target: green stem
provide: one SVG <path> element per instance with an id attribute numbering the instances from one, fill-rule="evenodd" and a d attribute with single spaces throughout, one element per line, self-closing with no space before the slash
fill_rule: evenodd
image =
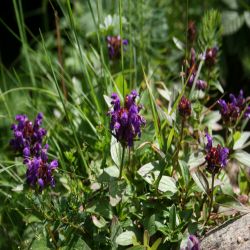
<path id="1" fill-rule="evenodd" d="M 214 186 L 214 183 L 215 175 L 216 174 L 212 173 L 212 183 L 210 197 L 209 211 L 208 216 L 204 224 L 204 226 L 206 225 L 209 220 L 211 213 L 213 201 Z"/>
<path id="2" fill-rule="evenodd" d="M 123 168 L 124 164 L 125 148 L 124 144 L 123 147 L 122 152 L 122 156 L 120 168 L 119 179 L 121 179 L 122 175 Z"/>
<path id="3" fill-rule="evenodd" d="M 158 190 L 160 181 L 163 175 L 165 168 L 166 165 L 164 163 L 157 178 L 156 183 L 155 181 L 156 193 Z"/>
<path id="4" fill-rule="evenodd" d="M 178 157 L 181 145 L 181 144 L 183 137 L 184 126 L 185 122 L 185 118 L 182 118 L 181 128 L 180 135 L 180 140 L 179 140 L 177 148 L 173 156 L 173 167 L 172 171 L 171 176 L 173 175 L 174 171 L 177 167 L 178 163 Z"/>
<path id="5" fill-rule="evenodd" d="M 123 82 L 123 97 L 125 101 L 125 93 L 124 78 L 124 65 L 123 50 L 123 39 L 122 24 L 122 0 L 119 0 L 119 10 L 120 26 L 120 30 L 121 46 L 121 66 L 122 70 Z"/>

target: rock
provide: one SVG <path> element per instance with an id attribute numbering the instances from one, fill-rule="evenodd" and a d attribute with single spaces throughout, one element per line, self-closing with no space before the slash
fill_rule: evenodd
<path id="1" fill-rule="evenodd" d="M 250 248 L 250 214 L 248 214 L 241 217 L 241 218 L 234 221 L 229 221 L 207 233 L 201 243 L 201 249 L 206 250 L 236 250 L 234 249 L 241 250 L 249 250 Z"/>

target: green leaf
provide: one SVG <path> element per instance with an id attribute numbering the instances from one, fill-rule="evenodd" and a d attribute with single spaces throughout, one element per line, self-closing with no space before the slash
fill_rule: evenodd
<path id="1" fill-rule="evenodd" d="M 126 187 L 126 183 L 122 181 L 116 180 L 112 180 L 109 184 L 109 194 L 110 204 L 111 206 L 115 206 L 121 201 L 123 194 L 125 191 Z"/>
<path id="2" fill-rule="evenodd" d="M 169 225 L 170 229 L 174 231 L 176 227 L 176 208 L 174 204 L 173 204 L 170 209 L 169 216 Z"/>
<path id="3" fill-rule="evenodd" d="M 45 234 L 41 233 L 37 235 L 36 236 L 33 241 L 31 247 L 31 249 L 42 250 L 47 250 L 51 249 L 47 246 L 47 238 L 43 235 Z"/>
<path id="4" fill-rule="evenodd" d="M 132 231 L 126 231 L 122 233 L 116 238 L 116 243 L 119 245 L 123 246 L 127 246 L 133 244 L 133 238 L 136 238 L 135 233 Z"/>
<path id="5" fill-rule="evenodd" d="M 149 244 L 150 239 L 149 232 L 146 230 L 145 230 L 143 236 L 143 244 L 146 248 Z"/>
<path id="6" fill-rule="evenodd" d="M 237 11 L 223 11 L 222 14 L 223 35 L 230 35 L 236 32 L 241 28 L 244 23 L 245 20 L 244 15 L 240 15 Z"/>
<path id="7" fill-rule="evenodd" d="M 122 155 L 122 147 L 121 145 L 113 135 L 111 138 L 111 142 L 110 149 L 111 157 L 115 164 L 119 167 L 121 165 Z"/>
<path id="8" fill-rule="evenodd" d="M 229 9 L 238 9 L 238 5 L 237 0 L 222 0 L 224 4 L 225 3 Z"/>
<path id="9" fill-rule="evenodd" d="M 176 186 L 176 182 L 175 181 L 172 177 L 166 176 L 162 176 L 161 180 L 160 181 L 158 189 L 163 192 L 169 192 L 173 194 L 177 192 L 178 190 Z M 157 179 L 159 173 L 156 176 Z"/>
<path id="10" fill-rule="evenodd" d="M 244 132 L 240 133 L 238 130 L 233 136 L 234 140 L 234 144 L 233 149 L 235 150 L 239 149 L 244 148 L 244 146 L 247 141 L 250 137 L 250 132 Z"/>
<path id="11" fill-rule="evenodd" d="M 171 145 L 175 130 L 173 126 L 169 134 L 167 141 L 167 149 L 168 151 Z"/>
<path id="12" fill-rule="evenodd" d="M 72 250 L 81 250 L 79 249 L 84 250 L 91 250 L 91 249 L 87 244 L 82 238 L 78 238 L 77 242 L 75 243 L 74 244 L 74 245 L 69 248 Z M 66 248 L 67 250 L 69 249 L 67 248 Z"/>
<path id="13" fill-rule="evenodd" d="M 248 27 L 249 29 L 250 27 L 250 12 L 248 11 L 244 11 L 244 15 L 245 21 Z"/>
<path id="14" fill-rule="evenodd" d="M 178 38 L 174 37 L 173 36 L 173 41 L 176 46 L 179 50 L 184 51 L 184 47 L 186 47 L 184 45 Z"/>
<path id="15" fill-rule="evenodd" d="M 23 190 L 23 184 L 20 184 L 15 187 L 11 189 L 13 190 L 11 191 L 18 192 L 22 192 Z"/>
<path id="16" fill-rule="evenodd" d="M 224 90 L 222 86 L 219 81 L 213 81 L 209 84 L 212 86 L 213 86 L 223 94 L 224 92 Z"/>
<path id="17" fill-rule="evenodd" d="M 158 238 L 153 244 L 151 247 L 151 250 L 157 250 L 162 241 L 162 238 Z"/>
<path id="18" fill-rule="evenodd" d="M 119 169 L 115 166 L 109 166 L 111 167 L 104 168 L 104 172 L 108 174 L 110 177 L 117 178 L 119 177 Z"/>
<path id="19" fill-rule="evenodd" d="M 145 246 L 139 245 L 135 246 L 134 246 L 127 249 L 128 250 L 145 250 Z"/>
<path id="20" fill-rule="evenodd" d="M 153 170 L 159 166 L 159 161 L 154 161 L 156 162 L 151 162 L 144 165 L 137 171 L 138 173 L 147 183 L 152 184 L 153 184 L 154 180 L 154 177 L 152 175 L 152 170 Z"/>
<path id="21" fill-rule="evenodd" d="M 197 171 L 191 171 L 191 175 L 193 179 L 197 185 L 200 189 L 202 191 L 208 194 L 209 186 L 208 182 L 206 178 L 203 173 L 199 170 L 195 170 Z"/>
<path id="22" fill-rule="evenodd" d="M 104 218 L 100 216 L 100 217 L 98 220 L 96 216 L 92 215 L 92 220 L 95 226 L 99 228 L 101 228 L 105 227 L 105 226 L 107 223 Z"/>
<path id="23" fill-rule="evenodd" d="M 248 167 L 250 167 L 250 154 L 242 150 L 237 150 L 232 156 L 232 158 L 234 158 L 239 162 Z"/>
<path id="24" fill-rule="evenodd" d="M 110 108 L 112 107 L 111 101 L 113 100 L 108 96 L 106 95 L 103 95 L 105 101 L 109 109 Z"/>
<path id="25" fill-rule="evenodd" d="M 137 171 L 140 176 L 148 183 L 151 185 L 153 185 L 157 179 L 157 178 L 159 175 L 160 171 L 158 170 L 159 168 L 159 161 L 154 161 L 156 162 L 151 162 L 144 165 Z M 171 177 L 167 176 L 162 176 L 162 177 L 159 183 L 158 189 L 162 192 L 169 192 L 172 194 L 176 193 L 178 191 L 175 180 Z"/>
<path id="26" fill-rule="evenodd" d="M 198 153 L 196 152 L 197 153 L 192 153 L 189 158 L 188 164 L 189 168 L 190 171 L 195 168 L 199 166 L 205 162 L 205 159 L 203 153 L 199 152 Z"/>
<path id="27" fill-rule="evenodd" d="M 157 90 L 162 97 L 168 101 L 172 100 L 171 99 L 171 93 L 167 88 L 161 89 L 163 88 L 157 88 Z"/>
<path id="28" fill-rule="evenodd" d="M 121 234 L 122 233 L 122 229 L 119 222 L 117 217 L 114 216 L 112 219 L 111 226 L 111 236 L 110 238 L 112 246 L 112 250 L 116 250 L 118 247 L 118 243 L 117 245 L 116 240 L 117 236 Z"/>
<path id="29" fill-rule="evenodd" d="M 117 88 L 122 95 L 123 91 L 123 84 L 124 86 L 124 95 L 128 94 L 128 91 L 127 82 L 123 76 L 124 75 L 120 74 L 116 77 L 115 82 L 115 84 Z"/>
<path id="30" fill-rule="evenodd" d="M 189 182 L 189 175 L 190 177 L 188 166 L 186 162 L 181 160 L 179 160 L 179 163 L 183 179 L 186 187 L 188 186 Z"/>
<path id="31" fill-rule="evenodd" d="M 148 232 L 151 237 L 156 231 L 155 220 L 155 214 L 153 214 L 148 218 L 146 218 L 145 223 L 145 230 L 146 228 Z"/>
<path id="32" fill-rule="evenodd" d="M 212 128 L 212 127 L 216 125 L 217 123 L 221 118 L 220 112 L 218 111 L 212 111 L 207 114 L 205 116 L 203 120 L 203 124 L 206 125 L 207 125 Z"/>

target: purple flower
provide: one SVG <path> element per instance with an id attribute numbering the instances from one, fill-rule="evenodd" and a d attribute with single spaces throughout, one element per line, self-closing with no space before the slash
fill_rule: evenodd
<path id="1" fill-rule="evenodd" d="M 214 65 L 216 61 L 216 57 L 218 52 L 218 48 L 216 47 L 212 47 L 214 48 L 209 48 L 206 50 L 205 61 L 206 65 L 210 67 Z"/>
<path id="2" fill-rule="evenodd" d="M 222 146 L 218 144 L 217 147 L 213 147 L 212 138 L 207 132 L 206 134 L 207 141 L 206 150 L 206 155 L 205 159 L 207 163 L 207 170 L 212 173 L 217 173 L 221 170 L 219 169 L 226 167 L 229 153 L 229 149 L 225 147 L 220 147 Z"/>
<path id="3" fill-rule="evenodd" d="M 45 129 L 40 127 L 42 125 L 43 115 L 42 113 L 39 113 L 35 119 L 34 124 L 30 121 L 26 115 L 17 115 L 16 120 L 18 123 L 11 126 L 13 133 L 14 138 L 10 142 L 10 144 L 15 151 L 23 155 L 24 160 L 23 161 L 27 167 L 26 178 L 27 182 L 30 186 L 35 187 L 37 183 L 40 191 L 49 184 L 53 187 L 55 186 L 55 182 L 52 173 L 58 166 L 57 160 L 53 160 L 53 161 L 49 163 L 47 153 L 49 147 L 48 143 L 42 148 L 43 139 L 46 134 L 47 133 Z"/>
<path id="4" fill-rule="evenodd" d="M 124 107 L 121 107 L 120 102 L 118 95 L 114 92 L 111 96 L 111 100 L 112 98 L 111 104 L 113 105 L 113 109 L 108 112 L 108 114 L 111 118 L 110 127 L 118 141 L 126 146 L 132 147 L 134 139 L 141 136 L 141 127 L 145 125 L 146 123 L 145 119 L 140 115 L 138 114 L 142 107 L 136 104 L 136 99 L 138 94 L 134 89 L 130 94 L 126 96 L 125 101 Z"/>
<path id="5" fill-rule="evenodd" d="M 196 54 L 194 49 L 192 47 L 191 49 L 190 56 L 189 65 L 186 72 L 186 76 L 189 77 L 187 85 L 190 87 L 192 87 L 197 73 L 198 67 L 197 69 L 196 58 Z M 204 80 L 198 79 L 197 79 L 195 88 L 199 90 L 205 90 L 207 88 L 207 84 Z"/>
<path id="6" fill-rule="evenodd" d="M 191 115 L 191 104 L 190 100 L 189 100 L 184 96 L 183 95 L 179 103 L 178 108 L 179 112 L 181 116 L 186 118 L 187 117 Z"/>
<path id="7" fill-rule="evenodd" d="M 185 250 L 200 250 L 200 243 L 198 239 L 195 235 L 190 235 L 188 239 L 187 246 Z"/>
<path id="8" fill-rule="evenodd" d="M 38 186 L 40 191 L 44 188 L 49 185 L 54 188 L 55 187 L 55 183 L 53 175 L 52 175 L 54 170 L 58 167 L 58 163 L 56 159 L 49 163 L 46 159 L 45 161 L 41 158 L 43 157 L 34 157 L 34 158 L 28 161 L 27 164 L 27 170 L 26 175 L 27 183 L 32 187 L 36 187 L 37 184 Z"/>
<path id="9" fill-rule="evenodd" d="M 34 122 L 34 124 L 30 121 L 26 115 L 17 115 L 15 120 L 19 123 L 17 124 L 13 124 L 11 127 L 12 131 L 13 129 L 13 134 L 14 138 L 10 141 L 10 144 L 15 151 L 18 152 L 24 156 L 24 160 L 31 155 L 39 155 L 41 149 L 41 145 L 43 138 L 46 134 L 47 133 L 45 129 L 40 127 L 42 123 L 43 116 L 42 113 L 39 113 L 36 118 Z"/>
<path id="10" fill-rule="evenodd" d="M 106 40 L 107 40 L 107 44 L 108 48 L 109 56 L 110 59 L 119 59 L 121 55 L 121 49 L 122 45 L 128 46 L 128 40 L 124 39 L 123 41 L 119 35 L 117 36 L 108 36 Z"/>
<path id="11" fill-rule="evenodd" d="M 243 118 L 250 118 L 250 106 L 248 106 L 242 90 L 240 90 L 238 97 L 232 94 L 229 95 L 230 100 L 231 101 L 227 103 L 225 100 L 221 99 L 218 102 L 218 103 L 220 107 L 220 112 L 224 123 L 229 126 L 234 125 L 241 116 L 243 115 Z"/>

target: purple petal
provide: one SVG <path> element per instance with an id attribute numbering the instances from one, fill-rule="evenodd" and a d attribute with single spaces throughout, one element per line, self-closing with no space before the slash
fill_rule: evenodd
<path id="1" fill-rule="evenodd" d="M 205 134 L 207 141 L 206 150 L 209 151 L 212 147 L 212 138 L 207 132 L 206 135 Z"/>

